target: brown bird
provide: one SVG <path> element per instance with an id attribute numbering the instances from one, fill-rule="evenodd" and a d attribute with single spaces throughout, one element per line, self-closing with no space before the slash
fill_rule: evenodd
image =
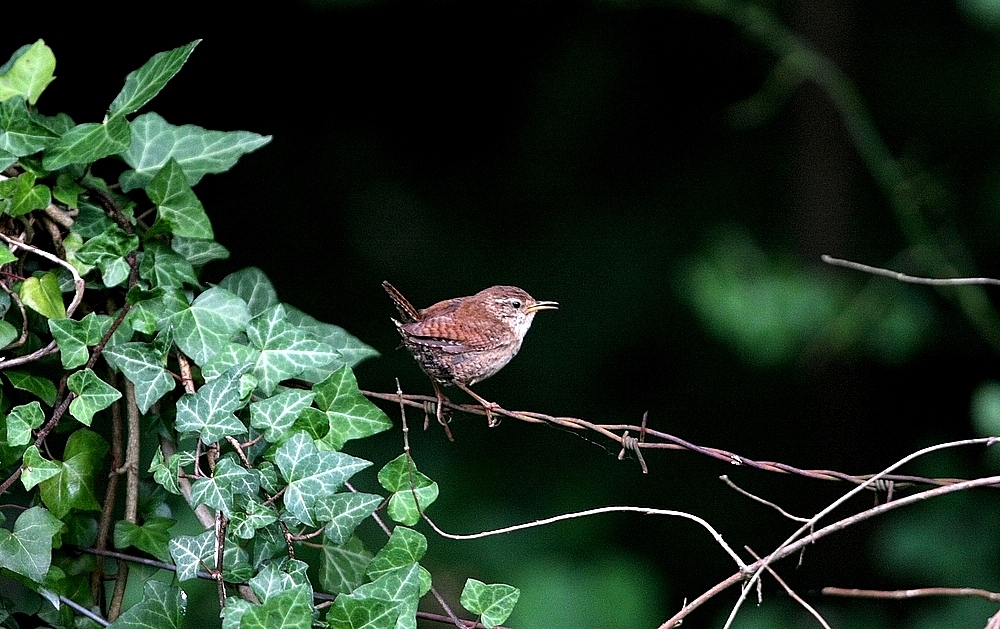
<path id="1" fill-rule="evenodd" d="M 442 415 L 442 402 L 447 399 L 441 392 L 439 385 L 456 386 L 475 398 L 486 410 L 489 426 L 496 426 L 491 411 L 500 407 L 473 392 L 469 387 L 495 374 L 516 355 L 537 311 L 558 308 L 558 303 L 551 301 L 537 301 L 522 289 L 511 286 L 493 286 L 473 295 L 442 301 L 422 310 L 416 310 L 404 296 L 386 280 L 382 285 L 394 302 L 402 320 L 393 320 L 402 338 L 402 345 L 410 351 L 423 370 L 431 379 L 437 398 L 436 415 L 450 439 L 451 435 Z"/>

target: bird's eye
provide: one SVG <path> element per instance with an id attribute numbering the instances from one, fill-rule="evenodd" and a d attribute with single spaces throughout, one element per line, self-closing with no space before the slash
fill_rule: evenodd
<path id="1" fill-rule="evenodd" d="M 512 305 L 514 309 L 521 309 L 523 303 L 519 300 L 515 299 L 511 301 L 511 305 Z"/>

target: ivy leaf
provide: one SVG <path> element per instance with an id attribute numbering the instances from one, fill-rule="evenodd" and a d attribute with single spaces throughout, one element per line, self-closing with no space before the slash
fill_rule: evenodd
<path id="1" fill-rule="evenodd" d="M 51 192 L 48 186 L 42 185 L 35 185 L 36 176 L 30 172 L 26 172 L 11 180 L 14 187 L 13 195 L 6 209 L 7 213 L 14 217 L 21 216 L 35 210 L 47 207 L 51 202 Z"/>
<path id="2" fill-rule="evenodd" d="M 141 278 L 147 280 L 153 288 L 170 288 L 181 289 L 187 286 L 201 287 L 192 265 L 184 258 L 162 243 L 154 242 L 148 242 L 144 251 L 142 261 L 139 267 L 139 274 Z"/>
<path id="3" fill-rule="evenodd" d="M 315 338 L 333 347 L 338 353 L 342 362 L 354 367 L 369 358 L 377 357 L 379 352 L 358 339 L 339 326 L 318 321 L 311 316 L 291 306 L 286 306 L 287 312 L 286 319 L 292 325 L 305 331 Z M 308 379 L 313 383 L 322 380 L 325 376 Z"/>
<path id="4" fill-rule="evenodd" d="M 0 151 L 5 151 L 16 157 L 30 155 L 44 148 L 55 141 L 60 136 L 44 125 L 39 123 L 28 111 L 25 100 L 20 97 L 15 97 L 0 103 Z"/>
<path id="5" fill-rule="evenodd" d="M 255 374 L 259 380 L 262 391 L 267 395 L 283 380 L 296 377 L 308 369 L 320 367 L 339 360 L 339 356 L 333 348 L 312 338 L 306 333 L 293 327 L 285 322 L 285 310 L 283 304 L 273 306 L 251 320 L 247 328 L 247 335 L 250 341 L 261 353 L 255 368 Z"/>
<path id="6" fill-rule="evenodd" d="M 66 312 L 58 280 L 54 273 L 48 272 L 39 277 L 29 277 L 21 284 L 19 295 L 23 303 L 48 319 L 59 319 L 66 318 Z"/>
<path id="7" fill-rule="evenodd" d="M 145 187 L 157 172 L 172 158 L 182 167 L 188 186 L 195 186 L 205 174 L 224 172 L 232 168 L 240 157 L 269 143 L 272 137 L 244 131 L 225 132 L 208 130 L 195 125 L 174 126 L 170 124 L 158 114 L 152 112 L 136 117 L 132 122 L 132 135 L 130 148 L 120 156 L 135 170 L 124 172 L 118 180 L 125 192 Z"/>
<path id="8" fill-rule="evenodd" d="M 196 536 L 181 535 L 171 538 L 168 543 L 168 551 L 177 569 L 176 574 L 178 581 L 186 581 L 197 577 L 197 572 L 201 570 L 203 561 L 210 562 L 214 554 L 215 540 L 215 533 L 211 529 Z"/>
<path id="9" fill-rule="evenodd" d="M 305 562 L 294 559 L 284 563 L 283 568 L 279 568 L 275 563 L 267 564 L 257 575 L 250 579 L 248 583 L 258 598 L 265 603 L 274 596 L 281 593 L 304 585 L 309 586 L 307 574 L 308 566 Z"/>
<path id="10" fill-rule="evenodd" d="M 32 430 L 39 428 L 44 420 L 44 415 L 38 402 L 34 401 L 29 404 L 14 407 L 6 417 L 6 434 L 5 445 L 12 448 L 19 446 L 25 446 L 32 442 Z"/>
<path id="11" fill-rule="evenodd" d="M 0 320 L 0 349 L 4 348 L 16 340 L 20 334 L 19 330 L 5 320 Z"/>
<path id="12" fill-rule="evenodd" d="M 228 259 L 230 254 L 228 250 L 216 241 L 179 236 L 175 235 L 171 242 L 171 248 L 185 259 L 194 267 L 200 267 L 212 261 Z"/>
<path id="13" fill-rule="evenodd" d="M 41 498 L 53 515 L 61 519 L 72 509 L 91 511 L 98 511 L 102 508 L 96 498 L 95 483 L 96 479 L 106 463 L 105 456 L 109 448 L 107 442 L 97 433 L 81 428 L 72 433 L 67 441 L 59 474 L 44 481 L 39 484 Z"/>
<path id="14" fill-rule="evenodd" d="M 90 164 L 102 158 L 122 152 L 130 145 L 130 129 L 128 121 L 123 117 L 111 117 L 104 123 L 87 123 L 77 125 L 66 132 L 44 153 L 43 166 L 47 171 L 55 171 L 72 164 Z"/>
<path id="15" fill-rule="evenodd" d="M 239 372 L 231 372 L 225 377 L 219 377 L 205 384 L 194 394 L 185 394 L 177 403 L 177 411 L 175 427 L 179 432 L 195 432 L 199 434 L 204 444 L 209 445 L 227 436 L 242 434 L 246 432 L 246 427 L 233 413 L 244 405 L 240 395 Z"/>
<path id="16" fill-rule="evenodd" d="M 34 401 L 30 403 L 14 407 L 7 416 L 6 429 L 8 446 L 18 446 L 27 445 L 33 441 L 31 431 L 40 427 L 44 421 L 44 415 L 38 402 Z"/>
<path id="17" fill-rule="evenodd" d="M 275 453 L 274 461 L 288 483 L 283 499 L 286 509 L 301 522 L 308 525 L 314 525 L 312 510 L 317 500 L 323 497 L 332 495 L 353 475 L 372 463 L 340 452 L 320 451 L 314 442 L 305 432 L 298 432 L 279 447 Z"/>
<path id="18" fill-rule="evenodd" d="M 21 480 L 26 490 L 29 490 L 39 483 L 55 476 L 59 473 L 62 468 L 59 463 L 48 460 L 42 457 L 37 447 L 31 444 L 25 451 L 23 457 L 23 472 L 21 476 Z"/>
<path id="19" fill-rule="evenodd" d="M 25 510 L 17 519 L 11 532 L 0 527 L 0 565 L 37 583 L 42 582 L 50 567 L 53 538 L 62 528 L 63 522 L 43 508 L 36 506 Z"/>
<path id="20" fill-rule="evenodd" d="M 379 551 L 368 565 L 366 572 L 367 576 L 373 580 L 396 569 L 408 566 L 419 561 L 427 551 L 427 540 L 423 535 L 416 531 L 407 527 L 397 526 L 387 542 Z"/>
<path id="21" fill-rule="evenodd" d="M 325 535 L 333 544 L 343 544 L 349 539 L 358 525 L 373 513 L 383 501 L 383 496 L 362 493 L 344 492 L 320 498 L 313 507 L 318 522 L 325 523 Z"/>
<path id="22" fill-rule="evenodd" d="M 4 265 L 9 263 L 15 261 L 17 258 L 6 246 L 0 243 L 0 265 Z M 0 124 L 2 124 L 2 120 L 0 120 Z"/>
<path id="23" fill-rule="evenodd" d="M 362 543 L 356 536 L 352 536 L 348 541 L 340 545 L 333 544 L 328 538 L 324 539 L 320 558 L 318 578 L 323 591 L 333 594 L 348 594 L 365 581 L 365 570 L 372 557 L 371 553 L 367 551 Z"/>
<path id="24" fill-rule="evenodd" d="M 248 470 L 242 467 L 231 458 L 226 457 L 219 462 L 211 478 L 200 478 L 192 484 L 191 497 L 191 505 L 205 504 L 214 509 L 223 511 L 228 518 L 232 515 L 233 498 L 235 493 L 244 494 L 256 493 L 260 484 L 255 471 Z"/>
<path id="25" fill-rule="evenodd" d="M 243 299 L 248 306 L 250 314 L 255 317 L 279 303 L 276 291 L 268 278 L 258 267 L 248 267 L 228 275 L 219 283 L 219 287 L 229 290 Z"/>
<path id="26" fill-rule="evenodd" d="M 364 396 L 359 390 L 356 379 L 351 368 L 345 364 L 336 371 L 327 379 L 313 387 L 316 397 L 317 406 L 326 412 L 329 422 L 329 430 L 320 441 L 321 445 L 333 450 L 340 450 L 348 440 L 364 438 L 392 428 L 392 423 L 388 416 Z"/>
<path id="27" fill-rule="evenodd" d="M 168 232 L 178 235 L 195 238 L 212 239 L 214 236 L 211 225 L 202 205 L 186 180 L 180 165 L 172 157 L 157 173 L 146 187 L 147 196 L 158 206 L 158 219 L 150 229 L 150 234 Z"/>
<path id="28" fill-rule="evenodd" d="M 159 53 L 150 58 L 144 65 L 127 76 L 124 87 L 112 103 L 109 109 L 111 117 L 121 117 L 135 112 L 156 96 L 159 92 L 181 68 L 201 40 L 195 40 L 188 44 L 169 51 Z"/>
<path id="29" fill-rule="evenodd" d="M 238 369 L 243 372 L 253 367 L 259 356 L 259 351 L 245 344 L 234 342 L 229 342 L 218 353 L 202 366 L 202 374 L 206 381 L 217 378 L 234 369 Z"/>
<path id="30" fill-rule="evenodd" d="M 398 606 L 388 602 L 370 598 L 366 599 L 349 598 L 340 596 L 327 614 L 327 622 L 330 629 L 385 629 L 391 627 L 395 627 L 401 611 Z"/>
<path id="31" fill-rule="evenodd" d="M 253 539 L 258 531 L 276 522 L 278 518 L 277 511 L 273 505 L 265 505 L 255 497 L 250 497 L 242 511 L 234 512 L 231 519 L 231 529 L 236 536 L 242 539 Z"/>
<path id="32" fill-rule="evenodd" d="M 121 397 L 121 392 L 102 380 L 90 369 L 86 369 L 72 373 L 67 380 L 67 387 L 77 395 L 70 404 L 69 410 L 73 417 L 85 425 L 90 426 L 95 413 L 108 407 Z"/>
<path id="33" fill-rule="evenodd" d="M 504 584 L 488 584 L 469 578 L 466 583 L 460 598 L 460 602 L 468 611 L 481 616 L 482 624 L 491 629 L 499 625 L 505 621 L 511 613 L 518 600 L 520 592 L 518 588 Z"/>
<path id="34" fill-rule="evenodd" d="M 103 355 L 112 367 L 125 375 L 134 384 L 136 401 L 141 413 L 145 414 L 153 404 L 175 388 L 176 382 L 165 368 L 165 358 L 148 343 L 130 342 L 105 349 Z"/>
<path id="35" fill-rule="evenodd" d="M 23 47 L 16 52 L 12 58 L 13 63 L 5 64 L 7 71 L 0 75 L 0 101 L 5 101 L 15 96 L 23 96 L 31 105 L 35 105 L 42 92 L 54 79 L 54 73 L 56 62 L 53 51 L 46 45 L 43 40 L 39 39 L 32 45 Z"/>
<path id="36" fill-rule="evenodd" d="M 83 264 L 96 266 L 101 270 L 102 280 L 107 287 L 117 286 L 127 279 L 130 268 L 126 259 L 129 254 L 139 248 L 139 236 L 128 234 L 116 225 L 110 224 L 99 234 L 86 241 L 75 253 L 76 260 Z"/>
<path id="37" fill-rule="evenodd" d="M 51 380 L 33 374 L 28 372 L 17 370 L 8 370 L 4 372 L 13 386 L 17 389 L 27 391 L 40 398 L 42 402 L 51 407 L 54 403 L 57 391 L 54 384 Z"/>
<path id="38" fill-rule="evenodd" d="M 180 629 L 186 612 L 186 596 L 178 587 L 161 581 L 149 580 L 145 583 L 141 600 L 122 614 L 119 618 L 109 625 L 107 629 Z"/>
<path id="39" fill-rule="evenodd" d="M 292 426 L 300 413 L 312 403 L 314 397 L 314 393 L 295 389 L 287 389 L 269 397 L 250 404 L 251 418 L 250 422 L 252 427 L 264 431 L 265 439 L 272 443 L 281 443 L 291 435 Z"/>
<path id="40" fill-rule="evenodd" d="M 236 332 L 244 330 L 251 317 L 245 301 L 230 291 L 217 287 L 213 287 L 200 294 L 189 307 L 167 317 L 161 321 L 161 328 L 173 327 L 175 341 L 182 351 L 200 365 L 204 364 L 222 349 Z"/>
<path id="41" fill-rule="evenodd" d="M 148 471 L 153 474 L 154 480 L 167 491 L 176 495 L 181 495 L 181 490 L 178 482 L 180 469 L 184 466 L 193 462 L 194 458 L 193 454 L 186 452 L 176 452 L 165 461 L 161 449 L 157 448 Z"/>
<path id="42" fill-rule="evenodd" d="M 79 321 L 67 318 L 59 319 L 52 319 L 48 321 L 49 328 L 60 350 L 61 361 L 65 369 L 72 369 L 86 363 L 89 358 L 88 346 L 97 345 L 110 328 L 113 320 L 110 316 L 101 315 L 91 312 Z"/>
<path id="43" fill-rule="evenodd" d="M 415 464 L 405 453 L 388 463 L 379 471 L 378 478 L 380 484 L 387 490 L 393 493 L 389 501 L 387 512 L 392 519 L 403 524 L 412 525 L 419 521 L 420 514 L 414 501 L 414 492 L 419 502 L 421 510 L 426 510 L 437 498 L 439 491 L 437 483 L 418 471 Z"/>
<path id="44" fill-rule="evenodd" d="M 122 550 L 131 546 L 148 553 L 163 561 L 169 561 L 170 555 L 167 549 L 168 543 L 171 537 L 169 530 L 177 521 L 161 517 L 148 518 L 141 526 L 121 519 L 115 523 L 114 534 L 114 546 Z"/>
<path id="45" fill-rule="evenodd" d="M 266 602 L 260 605 L 252 605 L 242 613 L 240 624 L 241 629 L 273 629 L 278 626 L 284 629 L 310 629 L 312 625 L 312 592 L 308 585 L 302 585 L 268 598 Z"/>
<path id="46" fill-rule="evenodd" d="M 418 564 L 415 563 L 405 567 L 398 568 L 381 576 L 376 580 L 356 588 L 351 594 L 338 596 L 327 617 L 332 627 L 352 626 L 339 624 L 345 612 L 351 617 L 356 606 L 367 606 L 366 601 L 376 600 L 393 606 L 393 612 L 397 613 L 396 629 L 415 629 L 416 625 L 415 617 L 418 603 L 421 578 Z M 377 625 L 383 627 L 388 625 Z"/>

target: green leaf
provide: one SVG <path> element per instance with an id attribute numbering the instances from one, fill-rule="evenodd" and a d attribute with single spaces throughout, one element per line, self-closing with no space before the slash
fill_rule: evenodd
<path id="1" fill-rule="evenodd" d="M 333 347 L 339 354 L 342 361 L 352 367 L 356 366 L 366 359 L 379 356 L 379 352 L 351 335 L 342 328 L 335 325 L 321 322 L 293 307 L 286 305 L 287 314 L 286 318 L 289 323 L 296 327 L 305 331 L 315 338 Z M 308 381 L 313 382 L 321 381 L 326 375 L 321 376 L 309 374 Z M 334 369 L 340 365 L 333 365 Z"/>
<path id="2" fill-rule="evenodd" d="M 237 369 L 243 372 L 253 367 L 259 356 L 258 350 L 242 343 L 229 342 L 207 362 L 202 365 L 202 375 L 207 380 L 214 379 L 233 369 Z"/>
<path id="3" fill-rule="evenodd" d="M 505 584 L 488 584 L 469 578 L 466 583 L 460 598 L 460 602 L 468 611 L 481 616 L 482 624 L 491 629 L 503 623 L 510 615 L 519 597 L 519 589 Z"/>
<path id="4" fill-rule="evenodd" d="M 325 535 L 333 544 L 343 544 L 349 539 L 358 525 L 373 513 L 383 501 L 383 497 L 379 495 L 349 492 L 344 492 L 320 498 L 313 507 L 318 522 L 325 523 Z"/>
<path id="5" fill-rule="evenodd" d="M 179 432 L 198 432 L 204 444 L 209 445 L 227 436 L 237 435 L 246 433 L 246 427 L 233 413 L 245 404 L 240 395 L 240 373 L 235 371 L 206 383 L 194 394 L 185 394 L 177 403 L 177 411 L 175 427 Z"/>
<path id="6" fill-rule="evenodd" d="M 345 481 L 362 469 L 369 466 L 371 462 L 338 452 L 320 451 L 313 440 L 303 432 L 298 432 L 279 447 L 275 453 L 274 461 L 288 483 L 283 499 L 286 509 L 301 522 L 308 525 L 315 525 L 312 511 L 317 501 L 323 497 L 335 494 Z"/>
<path id="7" fill-rule="evenodd" d="M 61 519 L 72 509 L 100 511 L 101 506 L 96 497 L 95 482 L 107 462 L 105 456 L 109 447 L 101 436 L 89 430 L 81 428 L 72 433 L 67 441 L 59 474 L 39 484 L 41 497 L 53 515 Z"/>
<path id="8" fill-rule="evenodd" d="M 228 250 L 216 241 L 179 236 L 175 235 L 171 242 L 171 248 L 177 253 L 183 257 L 194 267 L 200 267 L 212 261 L 228 259 L 230 254 Z"/>
<path id="9" fill-rule="evenodd" d="M 161 323 L 162 328 L 173 326 L 175 341 L 182 351 L 200 365 L 204 364 L 222 349 L 236 332 L 244 330 L 251 317 L 246 303 L 238 296 L 220 287 L 213 287 L 199 295 L 189 307 L 165 318 Z"/>
<path id="10" fill-rule="evenodd" d="M 401 611 L 399 607 L 392 603 L 372 598 L 361 599 L 348 597 L 339 597 L 330 609 L 327 616 L 327 622 L 330 629 L 389 629 L 395 627 Z"/>
<path id="11" fill-rule="evenodd" d="M 30 172 L 26 172 L 12 180 L 16 185 L 10 204 L 6 210 L 13 217 L 21 216 L 35 210 L 47 207 L 51 202 L 51 192 L 47 185 L 35 185 L 35 175 Z"/>
<path id="12" fill-rule="evenodd" d="M 41 38 L 32 45 L 24 47 L 16 52 L 12 63 L 4 64 L 10 68 L 0 76 L 0 101 L 5 101 L 15 96 L 23 96 L 32 106 L 36 103 L 42 92 L 54 79 L 54 73 L 56 61 L 54 54 Z"/>
<path id="13" fill-rule="evenodd" d="M 408 566 L 419 561 L 427 551 L 427 541 L 423 535 L 412 529 L 396 526 L 386 544 L 375 556 L 369 564 L 366 571 L 367 576 L 374 580 L 394 570 Z"/>
<path id="14" fill-rule="evenodd" d="M 63 523 L 42 507 L 35 506 L 26 510 L 17 519 L 11 533 L 0 527 L 0 566 L 26 577 L 37 583 L 41 583 L 49 571 L 53 538 L 62 528 Z"/>
<path id="15" fill-rule="evenodd" d="M 15 388 L 29 392 L 40 398 L 42 402 L 51 407 L 54 403 L 57 392 L 55 385 L 52 381 L 42 377 L 34 375 L 29 372 L 17 370 L 6 370 L 4 373 Z"/>
<path id="16" fill-rule="evenodd" d="M 403 524 L 412 525 L 419 521 L 420 514 L 414 501 L 414 492 L 419 500 L 420 510 L 426 510 L 437 498 L 439 491 L 437 483 L 418 471 L 414 462 L 405 453 L 388 463 L 379 471 L 378 480 L 385 489 L 393 493 L 389 501 L 387 512 L 392 519 Z"/>
<path id="17" fill-rule="evenodd" d="M 286 389 L 265 399 L 254 402 L 250 405 L 251 417 L 251 426 L 264 432 L 266 440 L 272 443 L 281 443 L 291 435 L 292 426 L 301 412 L 312 403 L 314 397 L 313 393 L 296 389 Z"/>
<path id="18" fill-rule="evenodd" d="M 20 334 L 19 330 L 9 323 L 3 320 L 0 320 L 0 349 L 4 348 L 16 340 Z"/>
<path id="19" fill-rule="evenodd" d="M 130 73 L 126 78 L 124 87 L 112 103 L 109 110 L 111 117 L 124 116 L 135 112 L 156 96 L 159 92 L 181 68 L 201 40 L 195 40 L 188 44 L 169 51 L 159 53 L 150 58 L 142 67 Z"/>
<path id="20" fill-rule="evenodd" d="M 247 335 L 252 345 L 261 351 L 254 372 L 259 381 L 261 389 L 265 395 L 269 395 L 280 381 L 298 376 L 308 369 L 320 367 L 339 360 L 339 355 L 332 347 L 316 340 L 303 331 L 297 329 L 285 322 L 285 308 L 279 303 L 253 318 L 247 328 Z"/>
<path id="21" fill-rule="evenodd" d="M 275 290 L 269 279 L 258 267 L 248 267 L 228 275 L 217 286 L 228 290 L 241 297 L 248 306 L 251 316 L 255 317 L 271 307 L 280 303 Z"/>
<path id="22" fill-rule="evenodd" d="M 39 277 L 29 277 L 20 285 L 19 296 L 24 304 L 49 319 L 59 319 L 66 318 L 66 312 L 56 274 L 49 272 Z"/>
<path id="23" fill-rule="evenodd" d="M 348 611 L 354 602 L 374 599 L 394 605 L 398 612 L 395 629 L 416 629 L 415 616 L 417 609 L 421 579 L 420 567 L 415 563 L 408 566 L 399 568 L 383 575 L 374 581 L 356 588 L 351 594 L 338 596 L 328 616 L 331 626 L 335 628 L 333 617 L 339 619 L 339 612 L 333 612 L 343 605 Z"/>
<path id="24" fill-rule="evenodd" d="M 108 625 L 108 629 L 179 629 L 185 616 L 186 610 L 186 596 L 178 587 L 161 581 L 149 580 L 145 583 L 141 600 L 122 614 L 116 621 Z"/>
<path id="25" fill-rule="evenodd" d="M 134 385 L 136 401 L 141 413 L 145 414 L 153 404 L 175 388 L 176 384 L 175 380 L 165 368 L 166 358 L 149 343 L 130 342 L 107 348 L 102 354 L 111 366 L 124 374 Z"/>
<path id="26" fill-rule="evenodd" d="M 34 401 L 30 403 L 14 407 L 7 416 L 6 427 L 7 442 L 9 446 L 16 446 L 27 445 L 33 441 L 31 431 L 40 427 L 44 421 L 44 415 L 38 402 Z"/>
<path id="27" fill-rule="evenodd" d="M 72 164 L 90 164 L 99 159 L 122 152 L 128 147 L 130 140 L 130 129 L 128 121 L 122 117 L 111 117 L 104 123 L 88 123 L 77 125 L 62 135 L 49 149 L 43 157 L 43 165 L 46 170 L 55 171 Z"/>
<path id="28" fill-rule="evenodd" d="M 119 181 L 124 192 L 145 187 L 153 177 L 171 158 L 180 165 L 189 186 L 195 186 L 205 174 L 224 172 L 233 167 L 240 157 L 270 143 L 271 137 L 245 131 L 224 132 L 207 130 L 195 125 L 174 126 L 170 124 L 158 114 L 152 112 L 136 117 L 132 122 L 132 133 L 131 146 L 121 156 L 133 169 L 122 174 Z"/>
<path id="29" fill-rule="evenodd" d="M 21 476 L 21 480 L 26 490 L 30 490 L 36 485 L 41 482 L 57 475 L 62 469 L 59 463 L 48 460 L 42 457 L 37 447 L 31 444 L 25 451 L 23 457 L 23 471 Z"/>
<path id="30" fill-rule="evenodd" d="M 215 533 L 211 529 L 196 536 L 181 535 L 171 538 L 168 544 L 168 550 L 177 569 L 176 574 L 178 581 L 186 581 L 197 577 L 197 572 L 203 568 L 203 561 L 214 566 Z"/>
<path id="31" fill-rule="evenodd" d="M 307 575 L 308 565 L 304 562 L 293 559 L 285 563 L 280 569 L 276 563 L 267 564 L 255 577 L 250 579 L 248 583 L 258 599 L 265 603 L 274 596 L 286 591 L 305 585 L 310 586 Z"/>
<path id="32" fill-rule="evenodd" d="M 90 426 L 95 413 L 108 407 L 121 397 L 121 392 L 102 380 L 90 368 L 73 373 L 67 380 L 67 387 L 77 395 L 71 403 L 69 409 L 74 418 L 86 425 Z"/>
<path id="33" fill-rule="evenodd" d="M 60 350 L 61 360 L 64 368 L 71 369 L 85 364 L 89 358 L 88 346 L 97 345 L 110 328 L 113 320 L 110 316 L 101 315 L 91 312 L 79 321 L 67 318 L 59 319 L 52 319 L 48 321 L 49 328 Z"/>
<path id="34" fill-rule="evenodd" d="M 126 258 L 129 254 L 139 248 L 139 240 L 137 236 L 128 234 L 116 225 L 108 224 L 101 233 L 87 240 L 75 253 L 75 257 L 78 262 L 87 265 L 95 265 L 100 269 L 105 286 L 111 287 L 123 283 L 128 276 L 129 268 Z"/>
<path id="35" fill-rule="evenodd" d="M 177 452 L 171 455 L 168 460 L 164 460 L 162 450 L 158 448 L 155 452 L 150 467 L 148 471 L 153 474 L 155 481 L 168 491 L 179 496 L 181 492 L 178 482 L 179 472 L 182 467 L 194 461 L 194 455 L 188 452 Z"/>
<path id="36" fill-rule="evenodd" d="M 366 568 L 372 557 L 371 553 L 366 550 L 363 543 L 354 535 L 348 541 L 341 545 L 337 545 L 332 542 L 328 538 L 324 539 L 320 558 L 318 578 L 323 591 L 333 594 L 348 594 L 364 582 Z"/>
<path id="37" fill-rule="evenodd" d="M 157 173 L 146 187 L 147 196 L 158 206 L 158 219 L 150 229 L 151 234 L 167 232 L 186 237 L 209 239 L 214 237 L 211 225 L 202 205 L 186 180 L 180 165 L 174 159 L 170 159 Z"/>
<path id="38" fill-rule="evenodd" d="M 6 246 L 0 243 L 0 265 L 4 265 L 14 261 L 18 258 L 6 247 Z"/>
<path id="39" fill-rule="evenodd" d="M 310 629 L 312 625 L 312 613 L 313 609 L 311 589 L 305 584 L 273 596 L 261 605 L 251 605 L 242 615 L 240 622 L 241 629 L 273 629 L 277 627 L 284 629 Z"/>
<path id="40" fill-rule="evenodd" d="M 171 536 L 169 530 L 177 521 L 161 517 L 153 517 L 144 522 L 142 526 L 123 520 L 119 520 L 115 523 L 114 534 L 114 544 L 116 548 L 123 549 L 134 547 L 150 554 L 163 561 L 169 561 L 170 557 L 167 546 Z"/>
<path id="41" fill-rule="evenodd" d="M 361 393 L 352 370 L 348 365 L 343 365 L 327 379 L 313 387 L 316 397 L 317 406 L 325 411 L 329 421 L 329 431 L 320 441 L 321 445 L 334 450 L 339 450 L 349 440 L 367 437 L 392 428 L 392 422 L 384 413 Z"/>
<path id="42" fill-rule="evenodd" d="M 205 504 L 214 509 L 223 511 L 228 518 L 232 515 L 232 507 L 234 494 L 256 494 L 260 484 L 255 471 L 248 470 L 242 467 L 231 458 L 223 458 L 218 464 L 211 478 L 200 478 L 192 484 L 191 497 L 191 505 Z"/>
<path id="43" fill-rule="evenodd" d="M 60 135 L 38 121 L 37 117 L 29 113 L 25 100 L 20 97 L 15 97 L 0 103 L 0 151 L 5 151 L 16 157 L 21 157 L 32 154 L 54 143 Z"/>
<path id="44" fill-rule="evenodd" d="M 250 497 L 242 511 L 234 512 L 231 519 L 231 530 L 233 534 L 242 539 L 253 539 L 258 530 L 266 527 L 276 522 L 278 518 L 277 511 L 273 505 L 265 505 L 255 497 Z"/>
<path id="45" fill-rule="evenodd" d="M 139 274 L 142 279 L 148 280 L 152 288 L 172 288 L 181 289 L 187 286 L 201 287 L 190 263 L 181 256 L 162 243 L 150 242 L 146 246 L 139 269 Z"/>

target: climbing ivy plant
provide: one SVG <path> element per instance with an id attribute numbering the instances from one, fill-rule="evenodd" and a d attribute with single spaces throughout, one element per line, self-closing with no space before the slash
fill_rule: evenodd
<path id="1" fill-rule="evenodd" d="M 387 495 L 354 492 L 349 479 L 374 464 L 343 451 L 352 442 L 392 428 L 392 421 L 360 393 L 352 368 L 377 352 L 345 331 L 281 302 L 268 278 L 256 267 L 237 271 L 212 286 L 201 279 L 205 264 L 228 257 L 192 187 L 205 175 L 230 170 L 242 155 L 264 147 L 271 138 L 246 131 L 217 132 L 190 125 L 176 126 L 144 108 L 185 64 L 199 42 L 158 54 L 128 76 L 101 122 L 77 123 L 64 114 L 44 115 L 36 107 L 54 74 L 55 56 L 42 40 L 18 49 L 0 69 L 0 521 L 0 626 L 169 628 L 181 626 L 186 612 L 185 587 L 195 579 L 214 579 L 223 628 L 321 627 L 403 629 L 416 627 L 417 602 L 431 587 L 431 575 L 419 565 L 428 541 L 412 527 L 439 492 L 405 454 L 385 464 L 377 476 Z M 470 580 L 460 602 L 490 628 L 504 621 L 517 599 L 517 589 Z M 376 520 L 387 534 L 383 546 L 370 551 L 354 533 L 360 525 Z M 177 531 L 193 512 L 203 531 Z M 130 581 L 143 595 L 126 605 Z"/>

